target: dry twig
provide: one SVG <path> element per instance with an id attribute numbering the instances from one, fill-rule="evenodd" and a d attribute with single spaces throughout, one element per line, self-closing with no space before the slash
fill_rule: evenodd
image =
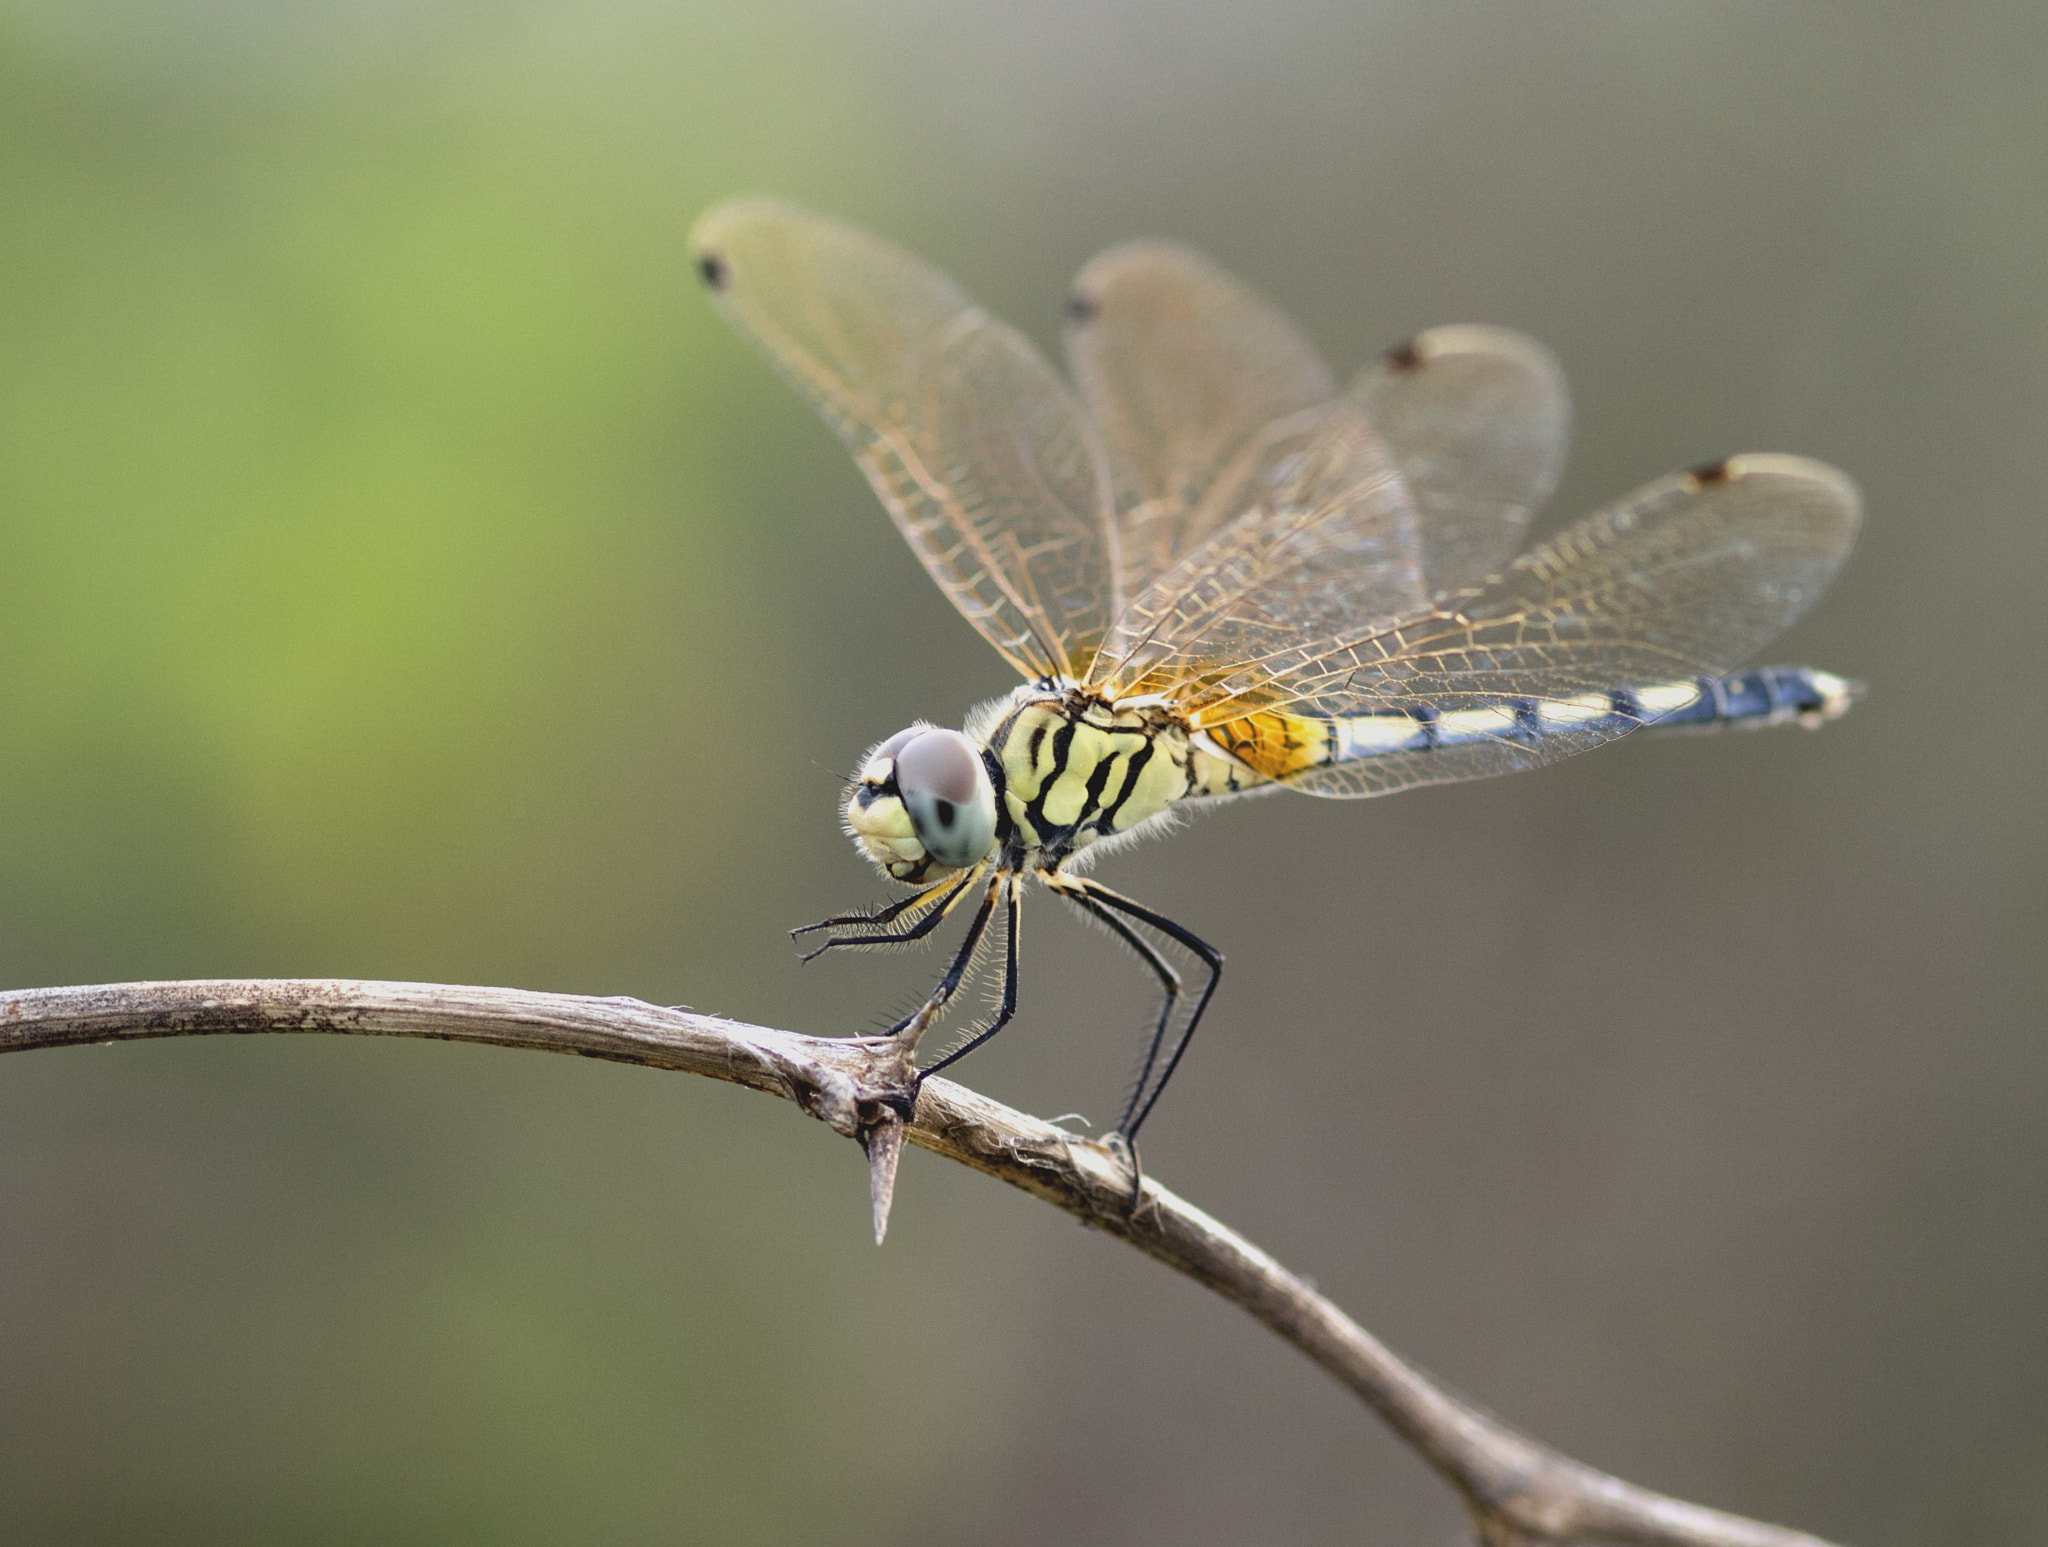
<path id="1" fill-rule="evenodd" d="M 1829 1547 L 1812 1536 L 1664 1497 L 1582 1465 L 1512 1430 L 1429 1380 L 1261 1250 L 1147 1177 L 1134 1209 L 1130 1169 L 1113 1151 L 939 1078 L 926 1081 L 908 1125 L 897 1115 L 909 1092 L 904 1047 L 885 1039 L 822 1039 L 619 998 L 589 998 L 503 989 L 342 980 L 240 980 L 133 984 L 0 992 L 0 1052 L 178 1035 L 295 1032 L 414 1036 L 584 1055 L 709 1076 L 788 1098 L 841 1133 L 860 1139 L 870 1158 L 879 1237 L 902 1141 L 942 1154 L 1032 1193 L 1181 1271 L 1249 1312 L 1360 1397 L 1449 1482 L 1471 1509 L 1484 1547 L 1606 1539 L 1664 1547 Z"/>

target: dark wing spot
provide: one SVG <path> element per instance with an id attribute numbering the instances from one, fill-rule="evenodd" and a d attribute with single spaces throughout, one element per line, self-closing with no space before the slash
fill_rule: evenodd
<path id="1" fill-rule="evenodd" d="M 1716 462 L 1701 465 L 1690 470 L 1689 475 L 1696 486 L 1703 487 L 1726 483 L 1733 479 L 1732 459 L 1723 459 Z"/>
<path id="2" fill-rule="evenodd" d="M 715 252 L 707 251 L 699 255 L 697 266 L 702 279 L 714 291 L 723 291 L 729 279 L 729 270 L 723 258 Z"/>
<path id="3" fill-rule="evenodd" d="M 1411 340 L 1388 352 L 1386 356 L 1387 363 L 1395 369 L 1404 372 L 1414 371 L 1423 363 L 1415 340 Z"/>
<path id="4" fill-rule="evenodd" d="M 1099 301 L 1076 290 L 1069 294 L 1062 310 L 1066 319 L 1070 324 L 1080 325 L 1093 321 L 1099 312 Z"/>

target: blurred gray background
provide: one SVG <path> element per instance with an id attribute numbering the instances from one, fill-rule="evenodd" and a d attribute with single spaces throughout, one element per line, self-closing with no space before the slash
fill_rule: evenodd
<path id="1" fill-rule="evenodd" d="M 1224 811 L 1103 871 L 1220 944 L 1232 962 L 1210 1024 L 1146 1136 L 1151 1171 L 1273 1250 L 1408 1355 L 1531 1432 L 1635 1481 L 1868 1546 L 2037 1542 L 2048 1528 L 2048 843 L 2040 592 L 2048 575 L 2048 10 L 2031 3 L 1053 3 L 575 0 L 3 0 L 0 22 L 0 981 L 15 986 L 215 975 L 365 975 L 633 995 L 821 1033 L 867 1030 L 927 985 L 938 955 L 795 966 L 785 929 L 883 892 L 836 828 L 836 779 L 875 737 L 1006 690 L 1005 670 L 926 581 L 833 439 L 710 312 L 684 266 L 688 222 L 718 197 L 770 190 L 864 223 L 929 256 L 1050 347 L 1065 279 L 1099 246 L 1140 233 L 1191 241 L 1291 310 L 1340 371 L 1438 321 L 1509 323 L 1551 342 L 1576 383 L 1578 443 L 1552 524 L 1669 469 L 1742 449 L 1805 451 L 1849 468 L 1868 492 L 1866 538 L 1832 593 L 1770 654 L 1866 679 L 1870 698 L 1826 733 L 1629 742 L 1539 773 L 1355 804 L 1279 798 Z M 1232 1309 L 1019 1194 L 912 1153 L 886 1250 L 871 1245 L 857 1153 L 787 1107 L 700 1080 L 477 1048 L 308 1038 L 179 1042 L 23 1056 L 0 1070 L 0 1537 L 19 1543 L 1452 1543 L 1464 1529 L 1448 1493 L 1327 1380 Z M 962 1073 L 1026 1110 L 1113 1118 L 1150 1003 L 1141 973 L 1042 901 L 1029 912 L 1023 1017 Z"/>

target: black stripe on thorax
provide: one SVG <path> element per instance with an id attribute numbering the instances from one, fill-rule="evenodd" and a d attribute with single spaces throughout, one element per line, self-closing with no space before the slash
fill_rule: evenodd
<path id="1" fill-rule="evenodd" d="M 1063 715 L 1061 724 L 1054 734 L 1050 771 L 1039 780 L 1035 794 L 1026 804 L 1026 811 L 1042 845 L 1055 836 L 1069 835 L 1073 829 L 1066 827 L 1049 829 L 1044 809 L 1047 799 L 1064 774 L 1079 719 L 1070 713 Z"/>
<path id="2" fill-rule="evenodd" d="M 1099 759 L 1091 773 L 1085 788 L 1084 814 L 1099 808 L 1110 777 L 1120 759 L 1119 755 L 1113 754 Z"/>
<path id="3" fill-rule="evenodd" d="M 1007 713 L 989 733 L 986 739 L 987 746 L 992 749 L 999 749 L 1007 746 L 1019 718 L 1028 709 L 1034 706 L 1032 702 L 1028 701 L 1018 705 Z"/>
<path id="4" fill-rule="evenodd" d="M 1028 763 L 1035 772 L 1037 765 L 1038 753 L 1046 733 L 1046 727 L 1042 719 L 1033 729 L 1027 741 L 1026 755 Z"/>
<path id="5" fill-rule="evenodd" d="M 1071 751 L 1072 743 L 1080 722 L 1079 717 L 1069 714 L 1063 717 L 1061 725 L 1053 736 L 1052 772 L 1049 778 L 1041 783 L 1041 794 L 1047 785 L 1056 781 L 1065 772 Z"/>
<path id="6" fill-rule="evenodd" d="M 1107 832 L 1113 828 L 1114 820 L 1139 785 L 1142 773 L 1154 754 L 1158 737 L 1152 734 L 1146 737 L 1143 745 L 1129 758 L 1125 782 L 1112 803 L 1102 809 L 1097 824 L 1098 831 Z M 1116 760 L 1108 758 L 1098 769 L 1098 776 Z M 1091 802 L 1100 792 L 1091 791 Z"/>
<path id="7" fill-rule="evenodd" d="M 1015 823 L 1010 813 L 1006 798 L 1006 776 L 1001 759 L 993 748 L 1001 742 L 993 742 L 981 749 L 980 756 L 992 786 L 996 819 L 995 839 L 999 849 L 1008 849 L 1015 834 Z"/>

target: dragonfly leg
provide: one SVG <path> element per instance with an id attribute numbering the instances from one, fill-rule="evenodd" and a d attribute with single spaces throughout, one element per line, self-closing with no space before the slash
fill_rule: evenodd
<path id="1" fill-rule="evenodd" d="M 870 914 L 841 915 L 792 931 L 793 938 L 822 929 L 853 924 L 870 926 L 870 933 L 830 937 L 818 947 L 799 957 L 805 963 L 833 948 L 909 943 L 926 937 L 943 920 L 979 874 L 979 870 L 969 870 L 953 880 L 941 883 Z M 930 909 L 900 931 L 885 928 L 907 913 L 929 902 Z"/>
<path id="2" fill-rule="evenodd" d="M 1068 890 L 1069 878 L 1055 873 L 1045 879 L 1048 887 L 1109 928 L 1157 977 L 1164 992 L 1163 1001 L 1133 1086 L 1133 1099 L 1148 1085 L 1184 987 L 1181 976 L 1157 949 L 1100 901 L 1083 891 Z"/>
<path id="3" fill-rule="evenodd" d="M 929 899 L 937 892 L 955 882 L 948 880 L 923 888 L 909 896 L 870 911 L 841 914 L 790 931 L 792 938 L 830 928 L 848 925 L 885 925 Z"/>
<path id="4" fill-rule="evenodd" d="M 1168 1019 L 1163 1015 L 1138 1083 L 1110 1137 L 1129 1145 L 1155 1105 L 1182 1058 L 1220 980 L 1223 957 L 1213 947 L 1176 922 L 1085 877 L 1062 876 L 1062 890 L 1082 896 L 1159 931 L 1195 956 L 1207 970 L 1207 977 L 1184 1027 L 1161 1063 L 1158 1053 Z"/>
<path id="5" fill-rule="evenodd" d="M 963 1044 L 920 1072 L 920 1080 L 956 1062 L 991 1039 L 1009 1023 L 1016 1011 L 1018 980 L 1018 951 L 1021 885 L 1015 874 L 999 878 L 999 885 L 1007 881 L 1005 946 L 1006 952 L 1005 974 L 1001 1001 L 995 1018 Z"/>
<path id="6" fill-rule="evenodd" d="M 883 1036 L 898 1037 L 910 1032 L 912 1043 L 942 1010 L 958 987 L 981 947 L 999 895 L 1006 879 L 1006 874 L 999 872 L 990 882 L 952 964 L 923 1004 L 916 1010 L 887 1029 Z"/>

